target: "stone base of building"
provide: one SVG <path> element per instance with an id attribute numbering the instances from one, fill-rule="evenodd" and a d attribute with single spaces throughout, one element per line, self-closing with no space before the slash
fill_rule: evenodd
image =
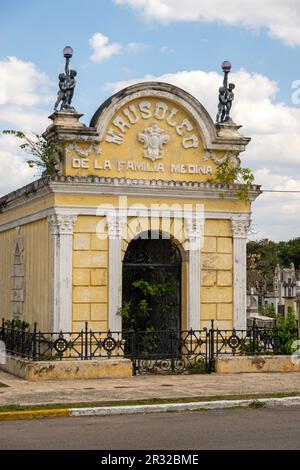
<path id="1" fill-rule="evenodd" d="M 291 356 L 280 356 L 249 356 L 227 357 L 220 357 L 216 359 L 216 373 L 231 374 L 238 373 L 283 372 L 300 372 L 300 364 L 293 364 Z"/>
<path id="2" fill-rule="evenodd" d="M 128 359 L 102 359 L 85 361 L 77 360 L 53 361 L 33 361 L 10 356 L 6 356 L 6 364 L 1 364 L 0 367 L 4 371 L 29 381 L 67 380 L 90 379 L 113 378 L 126 378 L 132 376 L 132 362 Z"/>

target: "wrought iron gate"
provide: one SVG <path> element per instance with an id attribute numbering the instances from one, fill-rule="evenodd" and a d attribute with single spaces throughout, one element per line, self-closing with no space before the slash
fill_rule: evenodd
<path id="1" fill-rule="evenodd" d="M 201 330 L 189 330 L 191 331 L 178 330 L 143 331 L 123 333 L 124 339 L 127 337 L 127 341 L 126 356 L 132 358 L 134 374 L 155 373 L 160 373 L 205 372 L 211 372 L 210 351 L 210 333 L 205 329 Z"/>

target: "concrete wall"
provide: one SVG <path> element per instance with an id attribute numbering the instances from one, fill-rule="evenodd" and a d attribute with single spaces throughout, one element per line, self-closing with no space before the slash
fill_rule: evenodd
<path id="1" fill-rule="evenodd" d="M 130 360 L 126 359 L 106 359 L 86 361 L 75 360 L 55 361 L 45 361 L 41 362 L 22 359 L 7 355 L 6 360 L 6 365 L 0 365 L 0 369 L 24 379 L 30 381 L 65 380 L 93 379 L 106 378 L 124 378 L 132 376 L 132 364 Z"/>
<path id="2" fill-rule="evenodd" d="M 225 374 L 227 373 L 232 374 L 237 373 L 270 372 L 300 372 L 300 364 L 293 364 L 291 356 L 240 356 L 238 357 L 220 357 L 216 359 L 216 372 Z"/>

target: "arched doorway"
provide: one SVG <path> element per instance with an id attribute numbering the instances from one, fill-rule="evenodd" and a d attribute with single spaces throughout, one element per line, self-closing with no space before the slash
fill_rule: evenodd
<path id="1" fill-rule="evenodd" d="M 127 247 L 123 263 L 123 292 L 122 299 L 123 303 L 122 326 L 123 331 L 129 330 L 156 331 L 177 330 L 181 329 L 181 285 L 182 259 L 178 247 L 169 239 L 164 238 L 162 234 L 147 232 L 132 240 Z"/>

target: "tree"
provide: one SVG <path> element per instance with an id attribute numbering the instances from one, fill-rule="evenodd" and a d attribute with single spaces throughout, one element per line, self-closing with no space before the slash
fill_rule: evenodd
<path id="1" fill-rule="evenodd" d="M 21 141 L 19 148 L 23 151 L 32 156 L 32 158 L 27 158 L 26 162 L 31 168 L 35 168 L 44 172 L 50 176 L 57 174 L 64 159 L 64 154 L 62 148 L 56 140 L 47 140 L 42 136 L 38 134 L 34 134 L 31 138 L 21 131 L 9 130 L 4 130 L 3 135 L 12 135 Z"/>

